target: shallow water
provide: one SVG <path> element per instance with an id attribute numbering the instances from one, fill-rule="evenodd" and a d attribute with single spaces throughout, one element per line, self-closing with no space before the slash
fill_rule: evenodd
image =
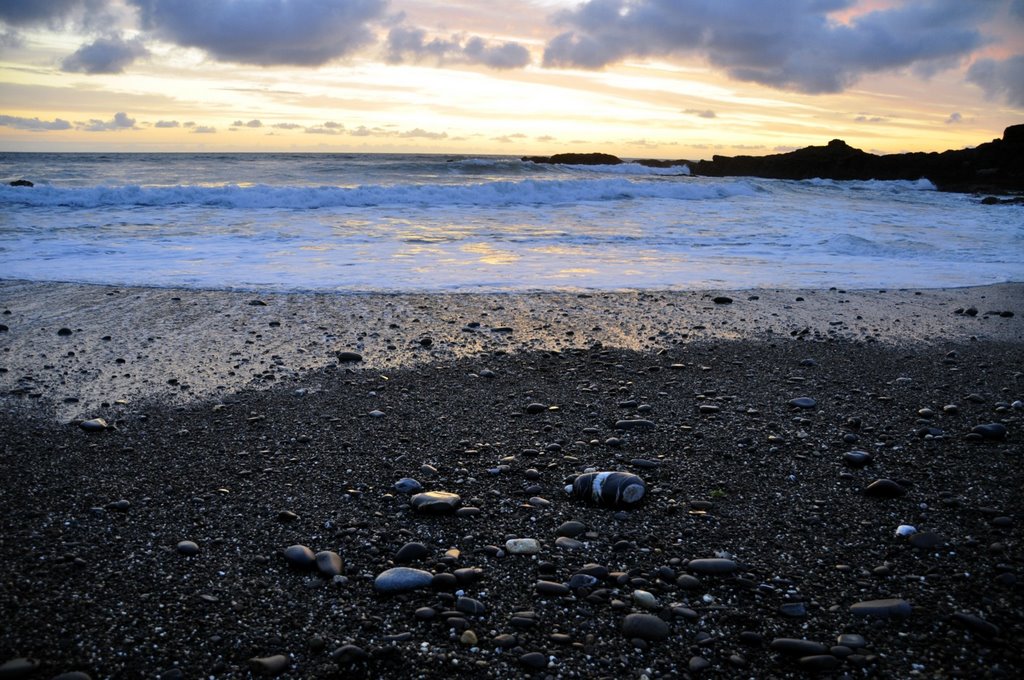
<path id="1" fill-rule="evenodd" d="M 975 197 L 937 192 L 929 182 L 841 182 L 689 177 L 683 168 L 653 169 L 634 164 L 594 168 L 539 165 L 507 157 L 311 154 L 0 154 L 0 179 L 28 178 L 37 183 L 32 189 L 0 186 L 0 276 L 7 278 L 222 289 L 350 291 L 433 291 L 510 290 L 885 287 L 952 287 L 1024 279 L 1024 209 L 1018 206 L 981 206 Z"/>

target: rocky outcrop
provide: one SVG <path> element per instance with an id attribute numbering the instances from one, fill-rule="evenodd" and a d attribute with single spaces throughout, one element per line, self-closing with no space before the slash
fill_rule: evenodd
<path id="1" fill-rule="evenodd" d="M 35 185 L 31 181 L 23 179 L 18 180 L 10 181 L 9 185 L 13 187 L 32 187 Z"/>
<path id="2" fill-rule="evenodd" d="M 536 163 L 551 164 L 584 165 L 617 165 L 623 163 L 621 159 L 611 154 L 599 153 L 563 153 L 550 156 L 531 156 L 523 157 L 522 160 Z"/>
<path id="3" fill-rule="evenodd" d="M 686 161 L 640 160 L 635 162 L 653 167 L 688 166 L 693 175 L 717 176 L 748 176 L 780 179 L 891 180 L 915 180 L 926 178 L 943 191 L 986 193 L 1005 193 L 1024 192 L 1024 124 L 1007 127 L 1002 137 L 973 148 L 927 153 L 923 152 L 877 155 L 852 147 L 842 140 L 836 139 L 823 146 L 812 146 L 786 153 L 758 156 L 713 156 L 712 160 Z M 542 163 L 588 165 L 615 165 L 625 162 L 618 157 L 601 153 L 566 153 L 549 156 L 527 156 L 522 160 Z"/>
<path id="4" fill-rule="evenodd" d="M 1024 191 L 1024 124 L 1006 128 L 1003 137 L 973 148 L 941 152 L 876 155 L 851 147 L 841 140 L 833 140 L 826 146 L 812 146 L 787 153 L 762 156 L 714 156 L 711 161 L 701 161 L 690 165 L 693 174 L 712 176 L 751 176 L 782 179 L 797 179 L 824 178 L 840 180 L 915 180 L 926 177 L 941 190 L 949 191 L 994 193 Z"/>

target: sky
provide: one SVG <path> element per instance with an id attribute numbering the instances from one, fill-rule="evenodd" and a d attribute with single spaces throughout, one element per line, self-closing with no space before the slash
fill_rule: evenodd
<path id="1" fill-rule="evenodd" d="M 933 151 L 973 146 L 1000 136 L 1006 126 L 1024 122 L 1024 0 L 502 0 L 46 0 L 0 0 L 0 151 L 253 151 L 406 152 L 509 155 L 601 151 L 628 157 L 698 159 L 718 154 L 768 154 L 840 139 L 871 152 Z"/>

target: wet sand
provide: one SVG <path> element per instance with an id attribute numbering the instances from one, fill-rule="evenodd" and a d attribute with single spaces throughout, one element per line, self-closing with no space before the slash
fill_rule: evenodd
<path id="1" fill-rule="evenodd" d="M 0 460 L 5 476 L 0 492 L 0 660 L 12 677 L 54 677 L 74 670 L 92 677 L 438 677 L 802 677 L 813 672 L 836 677 L 1016 677 L 1024 666 L 1022 423 L 1024 419 L 1024 285 L 913 291 L 734 291 L 508 295 L 280 295 L 126 288 L 0 281 Z M 637 508 L 600 508 L 566 495 L 563 486 L 588 469 L 628 471 L 645 479 L 648 494 Z M 458 512 L 426 515 L 413 509 L 403 478 L 460 496 Z M 336 553 L 342 563 L 324 572 L 288 563 L 284 553 L 292 544 Z M 399 594 L 381 594 L 381 574 L 400 565 L 426 581 Z M 508 554 L 514 538 L 536 538 L 532 554 Z M 77 421 L 102 417 L 110 427 L 89 433 Z M 362 361 L 338 361 L 343 350 L 361 354 Z"/>

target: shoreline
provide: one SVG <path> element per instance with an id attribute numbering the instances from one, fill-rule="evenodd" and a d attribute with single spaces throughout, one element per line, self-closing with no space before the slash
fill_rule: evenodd
<path id="1" fill-rule="evenodd" d="M 249 386 L 300 380 L 304 374 L 337 363 L 337 351 L 356 351 L 363 357 L 357 368 L 388 369 L 461 359 L 486 352 L 560 351 L 601 346 L 653 353 L 689 343 L 747 339 L 902 343 L 962 343 L 977 340 L 1018 343 L 1024 342 L 1024 282 L 951 289 L 891 290 L 758 290 L 495 293 L 266 293 L 0 280 L 0 388 L 0 403 L 46 402 L 60 419 L 96 417 L 100 410 L 126 406 L 142 398 L 182 403 L 206 399 Z"/>

